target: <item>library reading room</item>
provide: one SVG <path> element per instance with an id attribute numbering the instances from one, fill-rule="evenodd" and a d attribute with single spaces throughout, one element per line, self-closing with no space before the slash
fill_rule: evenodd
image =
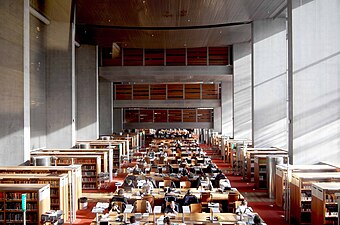
<path id="1" fill-rule="evenodd" d="M 0 0 L 0 139 L 0 225 L 240 225 L 340 225 L 340 0 Z"/>

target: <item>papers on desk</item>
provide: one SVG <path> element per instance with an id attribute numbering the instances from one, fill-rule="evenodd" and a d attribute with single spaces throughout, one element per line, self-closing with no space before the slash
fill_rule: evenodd
<path id="1" fill-rule="evenodd" d="M 183 213 L 187 213 L 190 214 L 191 213 L 190 208 L 189 206 L 182 206 L 183 210 Z"/>
<path id="2" fill-rule="evenodd" d="M 157 213 L 161 213 L 161 206 L 154 206 L 154 213 L 156 214 Z"/>
<path id="3" fill-rule="evenodd" d="M 103 202 L 98 202 L 94 208 L 93 206 L 92 213 L 102 213 L 105 209 L 109 207 L 109 203 Z"/>
<path id="4" fill-rule="evenodd" d="M 125 213 L 132 213 L 134 207 L 132 206 L 134 205 L 128 204 L 127 204 L 125 209 L 124 212 Z"/>

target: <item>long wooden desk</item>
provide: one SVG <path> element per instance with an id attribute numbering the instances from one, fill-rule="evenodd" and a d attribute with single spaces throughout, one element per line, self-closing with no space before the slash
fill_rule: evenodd
<path id="1" fill-rule="evenodd" d="M 211 223 L 209 219 L 210 217 L 210 213 L 187 213 L 189 214 L 184 214 L 184 223 L 187 224 L 204 224 Z M 236 224 L 238 220 L 237 219 L 237 215 L 233 213 L 214 213 L 214 217 L 216 217 L 218 221 L 214 221 L 214 223 L 219 224 Z M 151 214 L 146 214 L 142 215 L 140 219 L 136 219 L 141 223 L 139 224 L 154 224 L 154 216 L 151 212 Z M 121 221 L 119 221 L 119 216 L 123 215 L 121 214 L 112 213 L 109 217 L 107 221 L 108 221 L 110 225 L 115 225 L 124 223 Z M 182 213 L 178 213 L 175 217 L 170 218 L 170 219 L 172 223 L 183 223 L 183 217 Z M 155 217 L 156 222 L 159 217 L 163 216 L 163 214 L 156 214 Z M 131 216 L 136 215 L 137 214 L 132 213 L 127 215 L 128 220 Z M 91 225 L 95 225 L 96 223 L 95 218 L 91 223 Z"/>

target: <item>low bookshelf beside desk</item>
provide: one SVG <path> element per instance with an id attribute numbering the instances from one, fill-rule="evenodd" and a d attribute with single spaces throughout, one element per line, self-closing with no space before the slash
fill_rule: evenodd
<path id="1" fill-rule="evenodd" d="M 286 166 L 288 165 L 277 165 L 276 168 L 276 179 L 275 177 L 276 187 L 275 202 L 277 206 L 282 207 L 283 207 L 285 190 L 287 183 L 286 185 L 286 180 L 287 178 L 289 183 L 291 180 L 291 174 L 299 172 L 299 173 L 304 172 L 302 173 L 323 172 L 337 172 L 338 168 L 328 165 L 289 165 L 289 167 Z"/>
<path id="2" fill-rule="evenodd" d="M 47 174 L 0 174 L 0 184 L 13 184 L 17 185 L 18 184 L 50 184 L 50 205 L 52 210 L 63 210 L 64 216 L 63 218 L 67 220 L 69 219 L 69 203 L 72 199 L 69 199 L 68 186 L 68 175 L 66 174 L 55 175 Z"/>
<path id="3" fill-rule="evenodd" d="M 290 214 L 292 223 L 305 224 L 311 224 L 311 215 L 312 187 L 312 183 L 323 182 L 340 182 L 340 173 L 336 172 L 332 172 L 326 173 L 292 173 L 292 180 L 290 184 L 291 202 L 291 212 Z"/>
<path id="4" fill-rule="evenodd" d="M 330 183 L 312 183 L 312 201 L 311 205 L 312 217 L 312 225 L 338 224 L 338 206 L 336 194 L 340 192 L 340 183 L 338 182 Z"/>
<path id="5" fill-rule="evenodd" d="M 49 210 L 50 210 L 50 186 L 42 184 L 19 184 L 15 185 L 9 184 L 0 184 L 0 224 L 8 225 L 9 224 L 24 224 L 24 218 L 22 206 L 22 202 L 23 194 L 26 194 L 26 224 L 36 225 L 40 223 L 41 219 L 41 214 Z"/>

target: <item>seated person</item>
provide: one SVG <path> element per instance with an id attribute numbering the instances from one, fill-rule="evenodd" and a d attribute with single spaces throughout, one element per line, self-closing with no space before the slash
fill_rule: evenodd
<path id="1" fill-rule="evenodd" d="M 141 174 L 142 172 L 137 163 L 133 169 L 132 173 L 136 175 L 137 174 Z"/>
<path id="2" fill-rule="evenodd" d="M 183 198 L 183 205 L 187 206 L 191 204 L 198 203 L 199 203 L 199 202 L 198 198 L 194 195 L 192 194 L 190 190 L 189 189 Z"/>
<path id="3" fill-rule="evenodd" d="M 201 188 L 199 187 L 206 189 L 212 190 L 213 186 L 212 188 L 212 184 L 209 177 L 204 174 L 200 176 L 197 181 L 197 189 Z"/>
<path id="4" fill-rule="evenodd" d="M 220 170 L 218 170 L 218 173 L 215 177 L 215 185 L 213 186 L 218 187 L 219 187 L 220 183 L 221 178 L 222 179 L 226 179 L 226 178 L 222 171 Z"/>
<path id="5" fill-rule="evenodd" d="M 176 206 L 174 201 L 170 201 L 172 202 L 167 202 L 167 204 L 164 210 L 165 215 L 166 214 L 170 213 L 174 214 L 178 214 L 178 212 L 176 210 Z"/>
<path id="6" fill-rule="evenodd" d="M 134 181 L 130 178 L 127 177 L 124 181 L 123 185 L 122 185 L 124 189 L 128 189 L 135 188 Z"/>
<path id="7" fill-rule="evenodd" d="M 166 216 L 167 217 L 164 217 L 163 221 L 164 225 L 171 225 L 171 223 L 170 218 Z"/>
<path id="8" fill-rule="evenodd" d="M 118 192 L 119 193 L 111 198 L 108 210 L 110 211 L 112 210 L 114 206 L 114 202 L 121 202 L 123 203 L 122 207 L 123 208 L 118 210 L 123 211 L 124 211 L 126 206 L 126 204 L 128 204 L 127 198 L 124 195 L 124 191 L 123 189 L 119 189 Z M 118 209 L 117 207 L 116 210 Z"/>
<path id="9" fill-rule="evenodd" d="M 261 221 L 260 217 L 257 215 L 255 215 L 253 219 L 254 225 L 261 225 L 262 224 Z"/>
<path id="10" fill-rule="evenodd" d="M 243 200 L 236 210 L 235 213 L 237 214 L 241 214 L 252 213 L 253 211 L 254 210 L 250 207 L 248 207 L 247 202 L 246 200 Z"/>
<path id="11" fill-rule="evenodd" d="M 135 216 L 131 216 L 130 219 L 130 225 L 139 225 L 139 222 L 136 221 L 136 217 Z"/>

